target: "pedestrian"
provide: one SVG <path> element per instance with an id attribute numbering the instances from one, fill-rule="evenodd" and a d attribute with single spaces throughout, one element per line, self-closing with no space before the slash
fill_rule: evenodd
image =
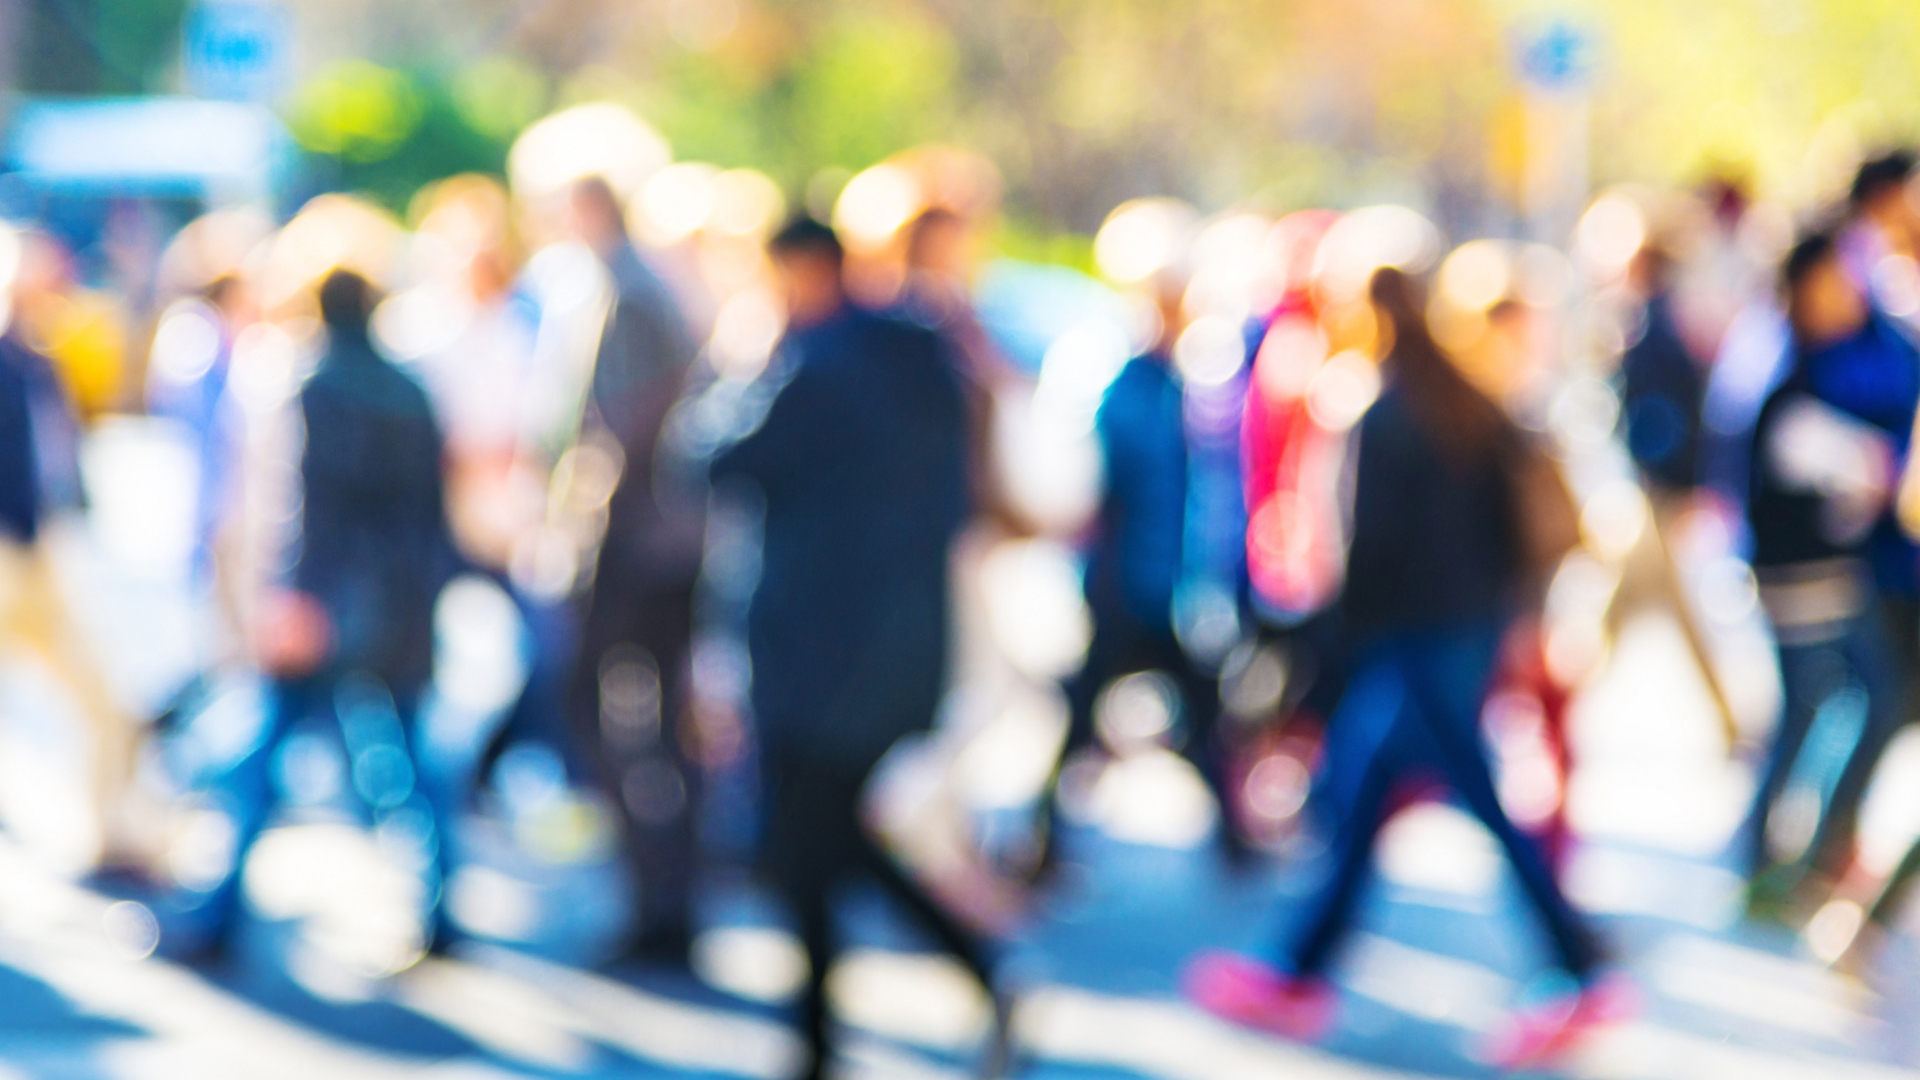
<path id="1" fill-rule="evenodd" d="M 1521 1013 L 1488 1050 L 1502 1064 L 1521 1066 L 1547 1060 L 1615 1011 L 1618 996 L 1597 980 L 1602 957 L 1593 932 L 1562 895 L 1538 848 L 1513 825 L 1498 800 L 1479 720 L 1507 623 L 1576 536 L 1571 504 L 1544 454 L 1530 448 L 1519 429 L 1442 354 L 1426 328 L 1416 282 L 1400 271 L 1384 268 L 1372 278 L 1370 297 L 1383 340 L 1386 389 L 1361 420 L 1354 483 L 1350 553 L 1341 604 L 1350 678 L 1329 729 L 1319 793 L 1330 833 L 1330 872 L 1303 904 L 1297 926 L 1263 962 L 1225 953 L 1203 955 L 1187 972 L 1187 989 L 1204 1007 L 1235 1021 L 1298 1037 L 1318 1038 L 1333 1022 L 1334 995 L 1327 977 L 1337 949 L 1350 934 L 1375 843 L 1397 789 L 1423 775 L 1443 778 L 1500 843 L 1547 931 L 1557 964 L 1580 986 L 1574 997 L 1546 1011 Z"/>
<path id="2" fill-rule="evenodd" d="M 1776 916 L 1794 903 L 1824 895 L 1822 878 L 1837 879 L 1852 860 L 1855 825 L 1869 779 L 1886 745 L 1910 715 L 1912 606 L 1899 592 L 1911 588 L 1914 554 L 1888 513 L 1895 466 L 1907 444 L 1920 391 L 1920 355 L 1847 271 L 1841 247 L 1831 234 L 1818 233 L 1801 241 L 1788 256 L 1781 276 L 1793 341 L 1786 376 L 1762 407 L 1753 442 L 1749 519 L 1762 604 L 1773 629 L 1785 700 L 1745 832 L 1750 913 Z M 1795 786 L 1814 794 L 1817 811 L 1811 836 L 1780 837 L 1778 800 Z M 1845 764 L 1823 769 L 1817 762 L 1826 757 Z M 1785 859 L 1776 856 L 1776 845 L 1795 849 Z M 1848 706 L 1837 711 L 1824 708 L 1830 701 Z"/>
<path id="3" fill-rule="evenodd" d="M 1184 280 L 1165 271 L 1153 283 L 1162 329 L 1152 347 L 1127 362 L 1109 385 L 1095 417 L 1095 432 L 1105 465 L 1098 511 L 1088 544 L 1084 591 L 1093 630 L 1082 668 L 1065 683 L 1070 722 L 1061 763 L 1098 744 L 1097 714 L 1103 691 L 1125 675 L 1153 671 L 1166 675 L 1176 692 L 1186 754 L 1215 794 L 1220 810 L 1219 840 L 1230 861 L 1243 863 L 1251 851 L 1242 839 L 1215 734 L 1221 707 L 1217 674 L 1189 655 L 1176 630 L 1175 607 L 1187 563 L 1189 464 L 1183 385 L 1172 354 L 1183 328 Z M 1054 811 L 1040 866 L 1043 875 L 1058 864 L 1059 814 Z M 1059 771 L 1045 794 L 1052 808 Z"/>
<path id="4" fill-rule="evenodd" d="M 341 724 L 355 787 L 382 821 L 415 838 L 428 858 L 425 946 L 443 950 L 453 937 L 444 915 L 444 888 L 454 861 L 455 796 L 422 748 L 416 714 L 433 671 L 434 602 L 459 565 L 444 510 L 441 435 L 424 390 L 375 351 L 367 326 L 377 296 L 365 277 L 336 269 L 321 283 L 318 300 L 327 335 L 326 351 L 298 398 L 305 434 L 298 552 L 285 588 L 267 603 L 260 644 L 263 665 L 273 674 L 267 730 L 253 749 L 231 769 L 220 792 L 235 823 L 235 854 L 228 875 L 210 889 L 184 898 L 182 934 L 168 951 L 217 957 L 231 945 L 238 926 L 241 872 L 274 807 L 272 763 L 287 735 L 302 721 L 323 716 Z M 409 755 L 410 770 L 396 767 L 395 750 Z"/>
<path id="5" fill-rule="evenodd" d="M 96 863 L 100 870 L 114 876 L 141 871 L 147 859 L 147 840 L 130 805 L 138 738 L 135 723 L 117 699 L 60 583 L 56 543 L 79 539 L 64 530 L 81 509 L 80 430 L 71 399 L 48 358 L 29 345 L 17 320 L 0 337 L 0 534 L 0 645 L 26 652 L 55 679 L 87 726 L 91 764 L 90 786 L 98 840 Z"/>
<path id="6" fill-rule="evenodd" d="M 492 177 L 464 173 L 437 182 L 417 195 L 420 239 L 442 252 L 428 275 L 393 304 L 399 311 L 420 313 L 410 321 L 395 319 L 382 343 L 421 380 L 442 426 L 446 455 L 448 521 L 466 570 L 489 581 L 511 602 L 520 619 L 515 651 L 526 669 L 517 696 L 480 717 L 464 750 L 472 764 L 461 787 L 483 786 L 511 745 L 532 750 L 582 782 L 595 775 L 570 724 L 568 707 L 576 657 L 579 614 L 573 592 L 578 561 L 552 556 L 577 540 L 557 519 L 580 502 L 553 492 L 555 467 L 578 426 L 585 363 L 553 363 L 535 344 L 564 335 L 542 330 L 532 290 L 514 287 L 521 253 L 512 204 L 503 185 Z M 522 812 L 545 818 L 533 831 L 563 836 L 546 823 L 567 820 L 571 799 L 506 799 L 507 813 L 520 828 Z M 570 402 L 570 410 L 551 407 L 554 401 Z"/>
<path id="7" fill-rule="evenodd" d="M 15 364 L 0 362 L 0 537 L 10 553 L 36 540 L 40 514 L 38 466 L 34 443 L 30 386 L 27 374 Z"/>
<path id="8" fill-rule="evenodd" d="M 971 497 L 979 516 L 1002 532 L 1017 536 L 1032 532 L 1032 527 L 1009 499 L 996 455 L 997 394 L 1014 381 L 1015 373 L 981 321 L 970 294 L 972 222 L 954 211 L 934 206 L 920 213 L 906 228 L 906 278 L 899 306 L 904 316 L 936 330 L 946 338 L 968 409 Z"/>
<path id="9" fill-rule="evenodd" d="M 832 1069 L 826 979 L 842 945 L 832 919 L 831 894 L 856 873 L 873 877 L 991 992 L 994 972 L 988 946 L 942 910 L 862 826 L 862 793 L 876 765 L 900 736 L 931 727 L 943 692 L 949 651 L 948 553 L 968 514 L 965 403 L 941 337 L 923 327 L 855 307 L 843 291 L 843 249 L 831 229 L 803 217 L 771 241 L 771 254 L 789 305 L 789 325 L 773 368 L 785 379 L 757 428 L 720 453 L 711 468 L 716 482 L 747 481 L 765 502 L 762 573 L 748 613 L 751 695 L 766 783 L 765 869 L 796 918 L 811 968 L 800 1003 L 814 1078 Z M 981 1075 L 1000 1075 L 1006 1051 L 1006 999 L 997 996 L 996 1025 Z"/>
<path id="10" fill-rule="evenodd" d="M 579 181 L 569 195 L 576 236 L 602 261 L 613 290 L 593 365 L 583 441 L 604 437 L 617 449 L 622 471 L 606 507 L 606 527 L 586 604 L 572 690 L 574 723 L 625 821 L 628 860 L 639 885 L 641 907 L 629 953 L 685 965 L 690 947 L 700 782 L 688 712 L 696 596 L 704 549 L 706 496 L 694 464 L 675 455 L 662 439 L 668 415 L 685 392 L 699 348 L 668 285 L 644 261 L 628 236 L 618 198 L 602 177 Z"/>
<path id="11" fill-rule="evenodd" d="M 1684 583 L 1675 550 L 1699 496 L 1701 425 L 1706 388 L 1706 372 L 1689 347 L 1677 319 L 1672 260 L 1658 243 L 1644 246 L 1631 265 L 1632 283 L 1643 297 L 1638 314 L 1638 335 L 1623 351 L 1620 362 L 1621 431 L 1652 508 L 1651 520 L 1623 569 L 1623 581 L 1608 612 L 1609 629 L 1617 637 L 1629 614 L 1652 604 L 1672 615 L 1709 692 L 1722 731 L 1731 746 L 1738 738 L 1737 723 Z"/>
<path id="12" fill-rule="evenodd" d="M 240 437 L 238 408 L 228 393 L 235 339 L 256 317 L 248 284 L 236 274 L 226 274 L 209 283 L 199 294 L 175 301 L 162 314 L 147 372 L 146 400 L 149 414 L 177 420 L 187 437 L 197 467 L 194 506 L 194 551 L 191 575 L 196 591 L 215 592 L 220 542 L 235 509 Z"/>

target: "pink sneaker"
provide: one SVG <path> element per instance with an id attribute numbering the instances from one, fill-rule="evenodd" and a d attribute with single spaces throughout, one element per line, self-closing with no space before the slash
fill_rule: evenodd
<path id="1" fill-rule="evenodd" d="M 1318 1041 L 1333 1027 L 1336 999 L 1333 989 L 1322 980 L 1296 979 L 1242 955 L 1224 952 L 1206 952 L 1187 966 L 1183 979 L 1183 992 L 1204 1010 L 1233 1022 L 1301 1041 Z"/>
<path id="2" fill-rule="evenodd" d="M 1517 1011 L 1489 1038 L 1480 1055 L 1484 1061 L 1503 1071 L 1526 1069 L 1556 1063 L 1575 1050 L 1600 1028 L 1624 1022 L 1639 1011 L 1638 993 L 1627 978 L 1614 976 L 1599 981 L 1577 992 Z"/>

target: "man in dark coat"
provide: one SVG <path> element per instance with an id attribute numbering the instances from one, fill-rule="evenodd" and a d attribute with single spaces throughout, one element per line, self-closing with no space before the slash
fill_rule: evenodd
<path id="1" fill-rule="evenodd" d="M 851 306 L 840 289 L 841 248 L 829 228 L 803 219 L 776 236 L 771 251 L 789 297 L 790 325 L 774 369 L 785 381 L 758 427 L 720 454 L 712 469 L 716 481 L 747 480 L 765 498 L 762 575 L 749 612 L 752 699 L 768 787 L 767 869 L 796 915 L 812 969 L 802 1005 L 816 1078 L 830 1058 L 824 983 L 838 950 L 828 901 L 831 890 L 856 872 L 873 876 L 988 987 L 991 974 L 986 947 L 939 908 L 891 859 L 861 826 L 861 793 L 876 763 L 902 735 L 931 727 L 941 697 L 948 651 L 948 554 L 968 512 L 965 402 L 940 337 L 926 329 Z M 996 1036 L 986 1067 L 1002 1068 L 1005 1040 Z"/>
<path id="2" fill-rule="evenodd" d="M 682 392 L 699 350 L 668 287 L 642 260 L 627 235 L 618 201 L 604 179 L 590 178 L 577 184 L 572 194 L 576 230 L 607 268 L 615 294 L 596 354 L 587 427 L 618 444 L 625 465 L 608 505 L 607 526 L 587 604 L 573 689 L 575 723 L 608 796 L 624 812 L 628 862 L 638 882 L 640 908 L 632 952 L 684 964 L 691 939 L 691 909 L 700 773 L 690 752 L 686 721 L 695 600 L 704 544 L 705 491 L 690 467 L 661 445 L 666 419 Z"/>
<path id="3" fill-rule="evenodd" d="M 261 652 L 275 678 L 268 729 L 259 746 L 234 768 L 225 790 L 236 824 L 236 856 L 230 873 L 200 904 L 211 931 L 205 946 L 221 949 L 237 925 L 238 883 L 248 855 L 272 811 L 270 765 L 281 742 L 298 722 L 316 715 L 334 716 L 345 735 L 355 787 L 379 817 L 417 835 L 419 822 L 431 823 L 421 840 L 436 868 L 428 883 L 428 945 L 446 944 L 440 896 L 451 860 L 454 797 L 419 750 L 416 708 L 433 672 L 433 605 L 459 565 L 444 509 L 441 435 L 424 390 L 375 351 L 367 332 L 374 290 L 359 274 L 335 270 L 321 286 L 319 300 L 328 335 L 327 351 L 299 397 L 305 429 L 300 542 L 287 593 L 271 604 Z M 393 767 L 397 749 L 411 755 L 411 770 Z"/>

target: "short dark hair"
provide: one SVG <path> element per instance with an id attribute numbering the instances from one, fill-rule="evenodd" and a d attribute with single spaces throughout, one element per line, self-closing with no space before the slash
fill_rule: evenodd
<path id="1" fill-rule="evenodd" d="M 1838 246 L 1833 233 L 1825 231 L 1818 231 L 1805 236 L 1794 245 L 1783 262 L 1781 272 L 1781 289 L 1790 302 L 1794 293 L 1811 275 L 1815 270 L 1836 257 L 1838 253 Z"/>
<path id="2" fill-rule="evenodd" d="M 769 240 L 768 249 L 771 255 L 777 258 L 809 255 L 826 258 L 838 265 L 844 261 L 844 248 L 833 229 L 809 215 L 801 214 L 790 221 Z"/>
<path id="3" fill-rule="evenodd" d="M 1889 189 L 1903 187 L 1915 171 L 1916 161 L 1914 153 L 1904 149 L 1890 152 L 1864 162 L 1857 172 L 1848 196 L 1849 205 L 1857 209 L 1879 197 Z"/>
<path id="4" fill-rule="evenodd" d="M 322 320 L 329 328 L 365 328 L 373 305 L 374 288 L 364 276 L 352 270 L 334 269 L 324 279 L 319 289 L 318 297 Z"/>

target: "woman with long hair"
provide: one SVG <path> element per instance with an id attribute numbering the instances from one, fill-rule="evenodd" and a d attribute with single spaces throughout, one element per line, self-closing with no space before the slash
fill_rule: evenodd
<path id="1" fill-rule="evenodd" d="M 1187 990 L 1202 1006 L 1231 1020 L 1298 1038 L 1318 1038 L 1332 1026 L 1335 996 L 1326 975 L 1336 949 L 1351 929 L 1375 842 L 1399 789 L 1414 776 L 1443 778 L 1503 847 L 1528 898 L 1541 916 L 1558 963 L 1580 987 L 1572 1000 L 1518 1015 L 1487 1050 L 1490 1057 L 1509 1067 L 1537 1063 L 1562 1052 L 1595 1023 L 1616 1013 L 1619 995 L 1595 982 L 1602 958 L 1593 934 L 1563 896 L 1536 845 L 1516 829 L 1499 802 L 1479 721 L 1507 623 L 1571 543 L 1571 504 L 1551 465 L 1501 409 L 1457 369 L 1428 333 L 1419 283 L 1397 269 L 1382 269 L 1372 279 L 1369 296 L 1381 333 L 1385 390 L 1360 423 L 1346 585 L 1341 600 L 1342 632 L 1352 674 L 1330 728 L 1318 793 L 1329 834 L 1330 872 L 1302 906 L 1269 963 L 1221 952 L 1200 957 L 1187 972 Z"/>

